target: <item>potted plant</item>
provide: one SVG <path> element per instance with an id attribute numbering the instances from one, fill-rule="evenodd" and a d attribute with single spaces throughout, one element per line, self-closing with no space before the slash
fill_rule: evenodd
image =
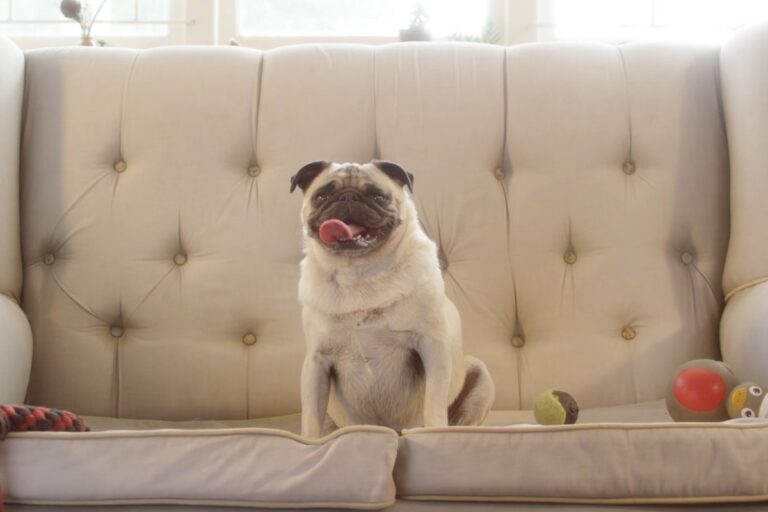
<path id="1" fill-rule="evenodd" d="M 81 46 L 94 46 L 94 42 L 91 36 L 91 30 L 95 21 L 99 14 L 106 0 L 101 0 L 98 5 L 95 11 L 92 11 L 88 2 L 86 2 L 84 7 L 79 0 L 61 0 L 60 9 L 64 16 L 77 22 L 81 28 Z"/>
<path id="2" fill-rule="evenodd" d="M 480 34 L 476 35 L 457 32 L 448 37 L 448 39 L 453 41 L 472 42 L 492 44 L 498 44 L 501 40 L 501 36 L 495 28 L 493 23 L 489 20 L 484 25 Z"/>
<path id="3" fill-rule="evenodd" d="M 400 41 L 431 41 L 431 34 L 426 28 L 426 24 L 428 19 L 428 15 L 425 7 L 422 2 L 417 2 L 411 14 L 411 21 L 410 28 L 399 30 Z"/>

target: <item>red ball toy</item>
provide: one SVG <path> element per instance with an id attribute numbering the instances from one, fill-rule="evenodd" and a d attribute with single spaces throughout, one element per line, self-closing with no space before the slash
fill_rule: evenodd
<path id="1" fill-rule="evenodd" d="M 671 417 L 677 421 L 723 421 L 729 419 L 727 408 L 727 399 L 731 391 L 739 382 L 734 373 L 723 362 L 707 359 L 697 359 L 684 364 L 676 369 L 667 391 L 666 401 L 667 409 Z"/>

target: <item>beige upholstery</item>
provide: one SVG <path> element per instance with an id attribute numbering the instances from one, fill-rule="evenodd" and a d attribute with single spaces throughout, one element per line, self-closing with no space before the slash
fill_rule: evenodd
<path id="1" fill-rule="evenodd" d="M 490 427 L 458 427 L 438 429 L 416 429 L 404 432 L 395 470 L 395 478 L 399 496 L 409 499 L 457 501 L 546 502 L 613 504 L 675 504 L 757 501 L 768 501 L 768 482 L 765 477 L 768 467 L 768 419 L 746 425 L 726 423 L 605 424 L 552 427 L 532 426 Z"/>
<path id="2" fill-rule="evenodd" d="M 662 400 L 623 406 L 582 410 L 576 426 L 548 427 L 534 426 L 531 411 L 492 411 L 483 427 L 415 429 L 404 432 L 398 443 L 396 433 L 379 427 L 356 427 L 340 430 L 318 443 L 299 439 L 300 415 L 244 420 L 167 421 L 85 417 L 92 434 L 16 433 L 0 446 L 0 482 L 10 502 L 71 504 L 168 503 L 279 506 L 318 506 L 322 504 L 358 508 L 381 508 L 393 503 L 396 483 L 398 496 L 412 500 L 526 502 L 682 504 L 763 500 L 768 496 L 768 481 L 764 478 L 768 456 L 768 420 L 704 424 L 671 423 Z"/>
<path id="3" fill-rule="evenodd" d="M 103 505 L 165 503 L 200 505 L 211 504 L 238 506 L 379 509 L 391 505 L 396 497 L 392 472 L 398 445 L 397 433 L 383 427 L 359 426 L 338 430 L 326 438 L 310 441 L 284 431 L 258 428 L 235 428 L 196 430 L 172 429 L 143 431 L 122 430 L 76 434 L 47 432 L 13 433 L 7 442 L 0 443 L 0 462 L 14 470 L 0 480 L 6 490 L 5 499 L 9 502 L 73 505 Z"/>
<path id="4" fill-rule="evenodd" d="M 24 57 L 21 51 L 6 39 L 0 38 L 0 256 L 0 403 L 22 402 L 25 396 L 29 378 L 32 355 L 32 338 L 29 324 L 17 302 L 21 292 L 22 274 L 19 213 L 19 154 L 24 82 Z"/>
<path id="5" fill-rule="evenodd" d="M 26 316 L 14 299 L 4 295 L 0 294 L 0 404 L 19 403 L 24 401 L 29 380 L 33 346 L 30 326 Z"/>
<path id="6" fill-rule="evenodd" d="M 21 268 L 19 209 L 19 152 L 21 129 L 22 98 L 24 83 L 24 57 L 22 52 L 7 39 L 1 38 L 0 43 L 0 60 L 3 72 L 0 76 L 0 110 L 3 114 L 0 118 L 0 159 L 0 218 L 0 293 L 12 297 L 19 297 L 22 279 Z"/>
<path id="7" fill-rule="evenodd" d="M 500 365 L 515 360 L 510 377 L 519 374 L 521 406 L 530 409 L 534 395 L 551 386 L 570 391 L 586 408 L 662 398 L 671 370 L 683 360 L 717 356 L 717 323 L 721 305 L 720 276 L 727 237 L 727 167 L 724 135 L 718 112 L 715 50 L 647 44 L 619 46 L 547 44 L 512 48 L 507 56 L 508 82 L 507 148 L 512 170 L 506 188 L 509 209 L 511 269 L 515 278 L 516 322 L 507 328 L 522 334 L 526 344 L 514 354 L 490 353 L 503 386 L 510 386 Z"/>
<path id="8" fill-rule="evenodd" d="M 739 375 L 767 382 L 768 290 L 763 216 L 766 151 L 768 26 L 741 33 L 723 48 L 650 43 L 622 45 L 551 43 L 509 47 L 439 43 L 380 46 L 304 45 L 263 52 L 234 47 L 133 50 L 109 48 L 46 49 L 20 54 L 0 40 L 0 59 L 12 72 L 0 76 L 0 99 L 20 113 L 20 69 L 26 64 L 24 119 L 0 118 L 13 143 L 22 127 L 21 188 L 22 313 L 12 298 L 19 295 L 16 143 L 0 145 L 0 292 L 0 355 L 25 335 L 27 313 L 36 344 L 27 401 L 89 414 L 97 433 L 84 435 L 15 434 L 0 447 L 0 484 L 15 501 L 106 501 L 245 504 L 383 506 L 395 499 L 387 464 L 394 463 L 395 433 L 373 428 L 375 442 L 340 435 L 327 445 L 308 444 L 283 431 L 263 467 L 234 466 L 223 484 L 190 462 L 183 438 L 221 463 L 248 452 L 268 429 L 296 430 L 299 407 L 298 384 L 304 348 L 297 293 L 300 252 L 299 195 L 288 195 L 289 176 L 308 160 L 366 161 L 376 157 L 396 161 L 415 175 L 415 198 L 424 229 L 436 241 L 448 293 L 463 315 L 465 351 L 486 361 L 496 383 L 496 404 L 485 429 L 413 430 L 400 437 L 394 476 L 399 495 L 415 498 L 638 502 L 743 501 L 765 498 L 766 424 L 671 425 L 661 404 L 673 368 L 692 358 L 720 357 L 719 329 L 724 355 Z M 120 493 L 72 494 L 90 470 L 109 481 L 114 448 L 140 466 L 151 454 L 189 469 L 192 485 L 166 489 L 149 473 Z M 574 394 L 584 412 L 577 427 L 508 427 L 530 421 L 534 396 L 550 387 Z M 34 479 L 43 439 L 76 465 L 82 441 L 98 454 L 93 466 L 79 466 L 75 480 Z M 231 485 L 245 478 L 272 483 L 269 468 L 292 468 L 300 480 L 278 479 L 280 498 Z M 313 467 L 344 469 L 342 476 L 310 476 Z M 559 469 L 536 457 L 543 450 L 562 463 Z M 287 499 L 297 484 L 302 503 Z M 731 298 L 721 324 L 725 288 Z M 13 347 L 22 369 L 27 353 Z"/>
<path id="9" fill-rule="evenodd" d="M 768 238 L 765 233 L 768 228 L 768 147 L 765 143 L 768 130 L 768 96 L 765 92 L 768 81 L 768 24 L 762 24 L 740 32 L 723 46 L 721 60 L 722 89 L 725 118 L 727 124 L 731 170 L 731 232 L 724 277 L 724 288 L 731 296 L 722 320 L 721 329 L 723 357 L 742 378 L 761 382 L 768 382 L 768 314 L 768 300 L 766 296 L 768 275 Z"/>
<path id="10" fill-rule="evenodd" d="M 363 161 L 378 157 L 397 161 L 416 175 L 416 197 L 423 225 L 440 247 L 447 288 L 464 320 L 466 351 L 486 361 L 497 384 L 497 409 L 529 408 L 535 395 L 549 386 L 569 390 L 585 408 L 659 399 L 671 369 L 690 358 L 718 356 L 717 330 L 722 298 L 720 281 L 727 238 L 727 161 L 717 93 L 717 49 L 662 45 L 543 44 L 508 48 L 466 44 L 383 46 L 300 46 L 266 52 L 236 48 L 175 48 L 144 51 L 109 49 L 55 49 L 29 52 L 23 168 L 24 307 L 32 321 L 36 347 L 29 399 L 89 414 L 168 419 L 257 417 L 296 412 L 303 343 L 296 292 L 300 254 L 299 197 L 288 195 L 288 178 L 302 163 L 316 158 Z"/>
<path id="11" fill-rule="evenodd" d="M 528 503 L 458 502 L 398 500 L 393 507 L 387 508 L 387 512 L 596 512 L 595 505 L 534 504 Z M 666 506 L 652 505 L 629 506 L 625 505 L 603 505 L 598 508 L 598 512 L 679 512 L 726 511 L 733 510 L 733 506 L 670 505 Z M 149 506 L 137 505 L 126 505 L 116 511 L 108 507 L 93 507 L 88 510 L 92 512 L 232 512 L 229 508 L 218 506 L 197 506 L 193 510 L 182 505 Z M 68 512 L 68 507 L 59 507 L 27 505 L 9 505 L 6 506 L 6 512 Z M 739 505 L 738 512 L 768 512 L 768 505 L 761 503 Z M 328 509 L 337 512 L 345 509 Z"/>
<path id="12" fill-rule="evenodd" d="M 768 314 L 768 283 L 761 283 L 752 287 L 747 288 L 734 295 L 729 301 L 722 318 L 721 328 L 722 338 L 722 350 L 724 359 L 743 380 L 755 382 L 768 382 Z"/>

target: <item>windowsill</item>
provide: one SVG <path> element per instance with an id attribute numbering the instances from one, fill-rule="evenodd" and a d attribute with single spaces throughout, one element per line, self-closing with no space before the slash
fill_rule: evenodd
<path id="1" fill-rule="evenodd" d="M 400 42 L 398 37 L 394 36 L 267 36 L 253 37 L 239 36 L 234 39 L 240 46 L 264 50 L 301 44 L 346 44 L 379 45 L 396 43 Z M 107 43 L 107 47 L 139 48 L 143 49 L 155 47 L 185 45 L 193 45 L 197 43 L 185 41 L 181 38 L 141 36 L 125 37 L 103 38 Z M 78 37 L 44 37 L 16 36 L 11 38 L 22 50 L 27 50 L 54 47 L 73 47 L 80 46 Z M 447 39 L 435 39 L 434 42 L 452 42 Z M 221 45 L 231 44 L 228 41 L 221 41 Z M 94 42 L 102 38 L 98 36 L 94 36 Z"/>
<path id="2" fill-rule="evenodd" d="M 108 47 L 139 48 L 149 48 L 163 46 L 187 44 L 183 38 L 164 36 L 126 36 L 114 37 L 94 35 L 93 37 L 94 43 L 99 40 L 105 40 Z M 7 36 L 23 50 L 27 50 L 54 47 L 73 47 L 80 46 L 80 36 Z M 95 43 L 93 47 L 99 47 Z"/>
<path id="3" fill-rule="evenodd" d="M 242 46 L 265 50 L 285 46 L 301 44 L 321 44 L 336 43 L 351 44 L 378 45 L 399 42 L 398 36 L 328 36 L 324 35 L 312 36 L 248 36 L 240 35 L 233 38 Z"/>

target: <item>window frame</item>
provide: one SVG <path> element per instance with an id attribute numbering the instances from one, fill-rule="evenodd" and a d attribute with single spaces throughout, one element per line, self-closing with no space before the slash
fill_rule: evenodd
<path id="1" fill-rule="evenodd" d="M 376 45 L 398 42 L 398 35 L 386 36 L 263 36 L 245 35 L 238 32 L 236 0 L 170 0 L 171 4 L 167 35 L 161 37 L 153 36 L 139 36 L 103 37 L 111 47 L 146 48 L 171 45 L 225 45 L 235 41 L 241 45 L 265 50 L 286 45 L 309 43 L 350 43 Z M 540 18 L 540 9 L 552 8 L 553 0 L 476 0 L 487 2 L 490 19 L 497 20 L 496 29 L 499 34 L 498 44 L 505 45 L 539 41 L 563 40 L 557 34 L 557 27 L 545 17 Z M 29 49 L 54 46 L 75 46 L 79 44 L 79 38 L 71 36 L 8 36 L 23 49 Z M 592 40 L 612 43 L 636 40 L 628 37 L 614 40 L 596 38 Z M 98 28 L 94 28 L 94 39 L 101 38 Z"/>
<path id="2" fill-rule="evenodd" d="M 625 33 L 614 37 L 586 37 L 582 35 L 558 35 L 559 26 L 554 20 L 557 0 L 538 0 L 537 27 L 537 41 L 557 41 L 570 40 L 602 42 L 612 44 L 618 44 L 645 41 L 671 41 L 690 44 L 700 44 L 707 45 L 716 44 L 744 26 L 723 24 L 706 28 L 712 30 L 715 35 L 707 38 L 691 37 L 693 31 L 682 26 L 673 24 L 668 25 L 658 21 L 659 3 L 665 0 L 649 0 L 650 14 L 651 23 L 636 23 L 624 25 L 619 24 L 608 27 Z M 541 11 L 547 13 L 542 16 Z M 632 29 L 636 34 L 630 33 Z"/>
<path id="3" fill-rule="evenodd" d="M 390 36 L 294 36 L 290 35 L 280 36 L 271 35 L 267 36 L 256 36 L 239 33 L 237 19 L 237 0 L 218 0 L 219 7 L 218 12 L 219 17 L 217 31 L 219 35 L 217 44 L 226 44 L 233 39 L 244 46 L 266 49 L 295 44 L 310 43 L 349 43 L 377 45 L 382 44 L 394 43 L 399 41 L 397 34 Z M 530 42 L 536 39 L 526 39 L 536 35 L 537 0 L 475 0 L 487 2 L 489 17 L 500 21 L 497 27 L 500 39 L 498 43 L 506 45 L 516 42 Z"/>
<path id="4" fill-rule="evenodd" d="M 95 21 L 92 35 L 94 40 L 104 39 L 109 46 L 133 48 L 146 48 L 169 45 L 186 44 L 189 38 L 188 33 L 194 32 L 196 21 L 188 16 L 187 0 L 170 0 L 170 13 L 168 22 L 164 23 L 168 28 L 167 34 L 162 36 L 112 36 L 99 34 L 98 26 L 110 21 Z M 6 35 L 18 45 L 23 50 L 49 47 L 68 46 L 78 46 L 80 42 L 78 35 L 48 35 L 44 36 L 28 35 L 14 35 L 6 34 L 0 29 L 0 34 Z M 62 17 L 62 23 L 75 23 L 74 21 L 68 20 Z M 0 21 L 0 28 L 4 23 Z M 29 24 L 35 24 L 31 20 Z"/>
<path id="5" fill-rule="evenodd" d="M 236 15 L 236 0 L 172 0 L 172 11 L 168 25 L 168 35 L 160 37 L 153 36 L 103 37 L 109 46 L 136 48 L 145 48 L 170 45 L 225 45 L 235 41 L 241 45 L 261 49 L 268 49 L 287 45 L 307 43 L 350 43 L 375 45 L 398 42 L 398 35 L 386 36 L 247 36 L 239 33 Z M 497 28 L 500 37 L 499 44 L 536 41 L 537 29 L 537 0 L 477 0 L 488 2 L 489 17 L 499 20 Z M 23 49 L 30 49 L 55 46 L 77 46 L 80 40 L 72 36 L 8 36 Z M 102 38 L 95 27 L 94 39 Z"/>

